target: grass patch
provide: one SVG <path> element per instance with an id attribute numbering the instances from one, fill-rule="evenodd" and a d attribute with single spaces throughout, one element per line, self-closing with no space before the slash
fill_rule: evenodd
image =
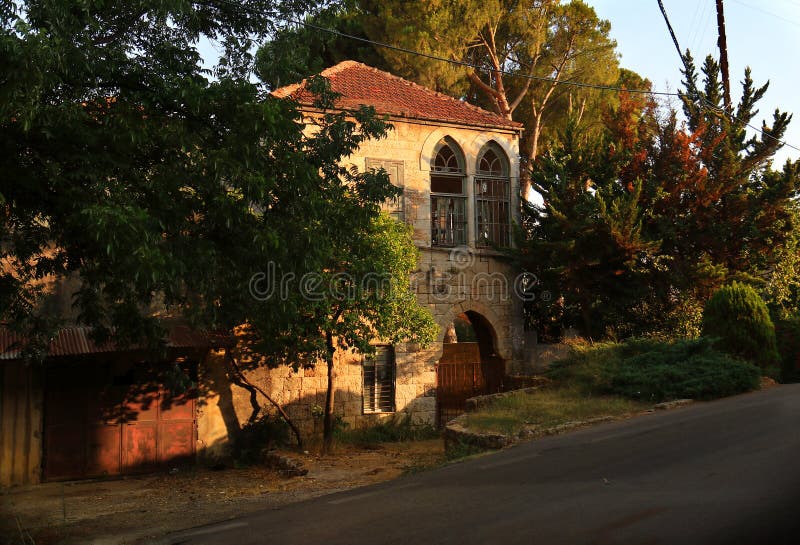
<path id="1" fill-rule="evenodd" d="M 533 393 L 520 392 L 498 399 L 494 404 L 467 415 L 466 428 L 483 432 L 497 432 L 507 435 L 515 434 L 529 427 L 545 429 L 576 421 L 581 421 L 596 417 L 607 416 L 615 417 L 640 411 L 648 408 L 649 404 L 612 396 L 598 396 L 588 395 L 578 387 L 568 387 L 539 390 Z"/>
<path id="2" fill-rule="evenodd" d="M 349 444 L 361 446 L 366 446 L 392 442 L 419 441 L 438 438 L 441 434 L 432 426 L 425 424 L 414 424 L 409 416 L 402 416 L 386 420 L 376 425 L 366 428 L 346 429 L 338 428 L 335 432 L 334 436 L 337 442 L 344 444 Z"/>

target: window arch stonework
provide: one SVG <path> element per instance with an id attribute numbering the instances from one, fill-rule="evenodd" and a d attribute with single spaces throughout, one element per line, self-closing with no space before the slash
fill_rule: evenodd
<path id="1" fill-rule="evenodd" d="M 463 156 L 455 143 L 450 138 L 443 138 L 437 145 L 430 164 L 431 220 L 431 239 L 432 245 L 449 247 L 462 245 L 466 244 L 467 222 L 465 175 Z"/>
<path id="2" fill-rule="evenodd" d="M 475 208 L 476 246 L 483 247 L 505 247 L 510 246 L 510 230 L 511 210 L 509 166 L 508 158 L 500 147 L 492 142 L 485 146 L 478 155 L 476 173 L 474 184 Z"/>

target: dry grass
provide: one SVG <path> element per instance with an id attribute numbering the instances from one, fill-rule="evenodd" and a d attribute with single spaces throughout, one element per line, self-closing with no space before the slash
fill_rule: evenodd
<path id="1" fill-rule="evenodd" d="M 547 429 L 571 422 L 588 420 L 592 418 L 608 416 L 615 417 L 638 412 L 650 408 L 649 404 L 611 396 L 589 396 L 581 392 L 578 388 L 563 387 L 551 389 L 539 390 L 533 393 L 519 392 L 499 400 L 492 405 L 468 415 L 466 424 L 468 428 L 484 432 L 497 432 L 508 435 L 517 433 L 527 428 Z"/>

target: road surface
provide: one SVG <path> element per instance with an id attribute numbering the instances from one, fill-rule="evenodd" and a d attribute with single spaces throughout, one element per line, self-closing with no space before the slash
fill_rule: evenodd
<path id="1" fill-rule="evenodd" d="M 708 403 L 701 403 L 534 441 L 504 451 L 381 484 L 312 500 L 170 535 L 163 544 L 373 545 L 386 544 L 611 544 L 800 544 L 800 385 L 789 385 Z"/>

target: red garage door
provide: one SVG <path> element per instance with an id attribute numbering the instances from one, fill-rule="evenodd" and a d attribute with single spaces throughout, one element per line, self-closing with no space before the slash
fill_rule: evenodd
<path id="1" fill-rule="evenodd" d="M 51 480 L 79 478 L 150 471 L 164 465 L 190 461 L 195 453 L 196 444 L 195 397 L 190 394 L 177 395 L 156 384 L 146 384 L 116 379 L 106 366 L 72 365 L 54 365 L 47 371 L 45 403 L 44 479 Z"/>

